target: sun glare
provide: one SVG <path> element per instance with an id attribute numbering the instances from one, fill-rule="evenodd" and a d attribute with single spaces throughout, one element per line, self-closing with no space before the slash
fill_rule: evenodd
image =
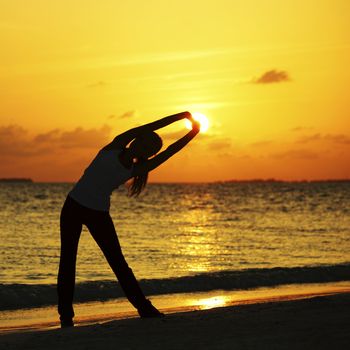
<path id="1" fill-rule="evenodd" d="M 203 309 L 210 309 L 212 308 L 225 306 L 227 301 L 227 297 L 218 295 L 220 296 L 210 297 L 212 298 L 201 299 L 199 300 L 200 308 Z"/>
<path id="2" fill-rule="evenodd" d="M 201 127 L 200 130 L 200 132 L 205 132 L 208 130 L 209 126 L 209 121 L 207 117 L 203 114 L 198 112 L 193 112 L 195 113 L 191 113 L 194 119 L 195 120 L 199 122 Z M 186 122 L 186 126 L 188 129 L 192 129 L 192 123 L 189 121 L 191 120 L 186 119 L 185 124 Z"/>

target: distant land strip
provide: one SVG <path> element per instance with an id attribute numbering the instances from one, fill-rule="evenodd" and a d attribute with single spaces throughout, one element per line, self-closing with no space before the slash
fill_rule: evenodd
<path id="1" fill-rule="evenodd" d="M 264 182 L 268 182 L 287 183 L 309 183 L 330 182 L 350 182 L 350 178 L 348 179 L 314 179 L 306 180 L 308 179 L 296 180 L 285 180 L 279 179 L 270 178 L 266 179 L 234 179 L 219 181 L 215 181 L 215 183 L 243 183 L 248 182 L 246 183 Z"/>
<path id="2" fill-rule="evenodd" d="M 149 182 L 149 184 L 161 185 L 172 184 L 213 184 L 248 183 L 350 183 L 350 178 L 338 179 L 314 179 L 306 180 L 308 179 L 294 180 L 285 180 L 272 178 L 264 179 L 258 179 L 239 179 L 219 180 L 215 181 L 195 182 L 159 182 L 157 181 L 153 182 Z M 76 181 L 39 181 L 37 182 L 30 178 L 0 178 L 0 183 L 35 183 L 73 183 Z"/>
<path id="3" fill-rule="evenodd" d="M 20 182 L 31 183 L 34 181 L 30 178 L 0 178 L 0 182 L 17 182 L 15 183 Z"/>

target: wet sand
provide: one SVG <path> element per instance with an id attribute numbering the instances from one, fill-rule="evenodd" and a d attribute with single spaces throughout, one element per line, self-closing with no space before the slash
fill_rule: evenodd
<path id="1" fill-rule="evenodd" d="M 172 313 L 161 319 L 143 319 L 137 318 L 121 319 L 66 329 L 56 329 L 12 332 L 0 335 L 0 348 L 5 349 L 63 349 L 67 350 L 92 349 L 244 349 L 337 349 L 348 348 L 350 343 L 350 293 L 341 293 L 333 295 L 309 296 L 304 299 L 294 300 L 287 298 L 281 302 L 278 298 L 252 303 L 202 310 Z"/>

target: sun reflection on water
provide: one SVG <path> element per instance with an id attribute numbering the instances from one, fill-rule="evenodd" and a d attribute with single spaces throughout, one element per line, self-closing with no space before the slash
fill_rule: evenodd
<path id="1" fill-rule="evenodd" d="M 198 301 L 200 309 L 204 310 L 213 308 L 217 307 L 221 307 L 226 305 L 228 301 L 229 298 L 225 296 L 221 296 L 219 295 L 209 298 L 201 299 Z"/>
<path id="2" fill-rule="evenodd" d="M 182 261 L 185 261 L 187 271 L 196 273 L 201 272 L 207 272 L 211 271 L 211 256 L 218 254 L 217 234 L 211 220 L 212 213 L 209 205 L 203 205 L 203 201 L 211 203 L 211 198 L 186 197 L 182 199 L 190 209 L 183 212 L 181 214 L 178 218 L 183 224 L 181 234 L 176 236 L 172 239 L 176 247 L 178 247 L 178 253 L 183 257 L 187 257 Z"/>

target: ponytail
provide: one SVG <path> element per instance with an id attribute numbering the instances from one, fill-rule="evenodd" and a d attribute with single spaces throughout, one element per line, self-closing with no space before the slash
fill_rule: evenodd
<path id="1" fill-rule="evenodd" d="M 146 173 L 134 176 L 131 182 L 128 186 L 128 195 L 131 197 L 137 197 L 142 191 L 145 187 L 147 183 L 148 177 L 148 172 L 146 172 Z M 136 160 L 136 164 L 142 162 L 146 161 L 146 159 L 140 158 Z"/>
<path id="2" fill-rule="evenodd" d="M 148 161 L 148 158 L 154 156 L 162 147 L 162 139 L 158 134 L 153 131 L 147 131 L 136 138 L 132 141 L 129 147 L 135 151 L 131 153 L 139 155 L 140 153 L 144 155 L 143 157 L 137 155 L 134 161 L 134 165 L 144 163 Z M 147 172 L 134 176 L 131 181 L 127 184 L 128 188 L 128 195 L 136 197 L 140 194 L 145 187 L 147 183 L 148 177 L 148 172 Z M 139 152 L 139 150 L 143 148 L 143 144 L 147 144 L 147 152 Z"/>

